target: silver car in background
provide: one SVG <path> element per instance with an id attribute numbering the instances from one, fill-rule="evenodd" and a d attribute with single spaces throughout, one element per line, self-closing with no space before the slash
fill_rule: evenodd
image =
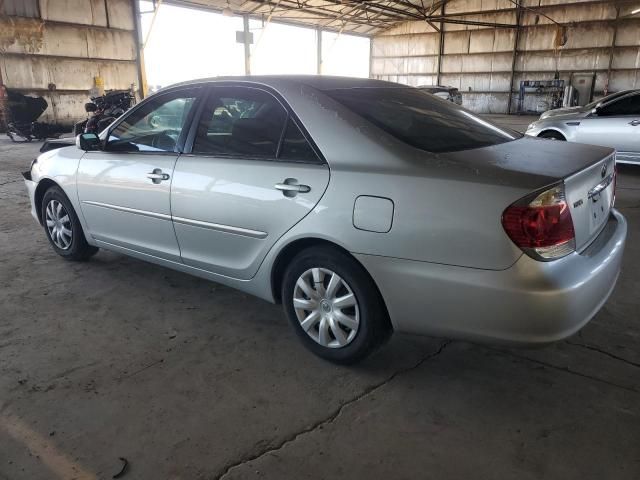
<path id="1" fill-rule="evenodd" d="M 617 162 L 640 164 L 640 90 L 629 90 L 611 95 L 584 107 L 577 107 L 566 109 L 551 110 L 542 114 L 539 120 L 529 125 L 526 132 L 527 135 L 556 140 L 563 140 L 588 144 L 612 147 L 617 150 Z"/>
<path id="2" fill-rule="evenodd" d="M 497 126 L 460 107 L 402 85 L 367 79 L 274 76 L 201 80 L 180 84 L 156 93 L 134 107 L 99 136 L 84 133 L 77 138 L 77 145 L 43 153 L 24 175 L 34 218 L 41 224 L 54 251 L 67 260 L 88 260 L 101 247 L 237 288 L 271 302 L 281 302 L 290 323 L 305 346 L 322 358 L 341 363 L 357 362 L 380 346 L 394 331 L 524 345 L 549 343 L 574 334 L 596 314 L 612 292 L 620 270 L 626 234 L 626 220 L 614 209 L 615 161 L 613 149 L 528 138 Z M 171 122 L 156 122 L 161 113 L 171 112 Z"/>

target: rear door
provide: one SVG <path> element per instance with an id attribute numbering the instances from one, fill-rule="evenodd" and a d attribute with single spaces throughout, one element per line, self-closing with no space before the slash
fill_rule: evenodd
<path id="1" fill-rule="evenodd" d="M 597 114 L 593 114 L 586 118 L 580 120 L 575 141 L 582 143 L 614 147 L 617 151 L 621 160 L 630 157 L 640 157 L 640 92 L 621 97 L 599 108 Z"/>
<path id="2" fill-rule="evenodd" d="M 175 163 L 187 132 L 190 114 L 201 88 L 183 88 L 154 96 L 132 111 L 112 128 L 101 151 L 86 152 L 80 162 L 77 178 L 78 194 L 83 215 L 89 228 L 89 234 L 97 240 L 173 261 L 180 261 L 179 249 L 171 220 L 170 189 Z"/>
<path id="3" fill-rule="evenodd" d="M 211 90 L 190 136 L 193 140 L 192 151 L 179 157 L 175 168 L 171 197 L 173 220 L 184 264 L 235 278 L 248 279 L 255 274 L 268 251 L 279 238 L 312 210 L 323 194 L 329 182 L 329 170 L 292 113 L 281 99 L 266 89 L 246 86 L 214 86 Z"/>

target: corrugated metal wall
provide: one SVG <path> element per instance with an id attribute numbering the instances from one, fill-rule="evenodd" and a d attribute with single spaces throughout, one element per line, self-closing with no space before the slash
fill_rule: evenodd
<path id="1" fill-rule="evenodd" d="M 137 84 L 137 53 L 133 11 L 131 0 L 0 0 L 0 79 L 8 89 L 18 89 L 23 93 L 45 96 L 50 105 L 41 120 L 70 124 L 86 116 L 83 106 L 88 100 L 88 91 L 93 85 L 93 77 L 102 77 L 105 89 L 128 89 L 133 84 Z"/>
<path id="2" fill-rule="evenodd" d="M 566 83 L 570 81 L 572 73 L 595 73 L 594 97 L 602 96 L 607 88 L 611 91 L 640 87 L 640 15 L 630 16 L 633 5 L 628 2 L 617 4 L 613 1 L 573 0 L 524 0 L 520 3 L 537 11 L 521 9 L 519 15 L 510 0 L 452 0 L 444 6 L 446 15 L 458 15 L 453 18 L 492 23 L 519 25 L 519 28 L 499 28 L 473 25 L 443 24 L 442 34 L 425 22 L 408 22 L 374 37 L 372 44 L 371 77 L 413 85 L 438 83 L 458 87 L 463 93 L 463 104 L 472 110 L 485 113 L 506 113 L 509 105 L 509 92 L 512 86 L 513 94 L 510 111 L 516 110 L 519 82 L 524 79 L 551 80 L 557 70 Z M 558 27 L 546 15 L 559 23 L 568 25 L 566 46 L 554 49 Z M 536 103 L 536 98 L 527 98 L 528 108 Z"/>

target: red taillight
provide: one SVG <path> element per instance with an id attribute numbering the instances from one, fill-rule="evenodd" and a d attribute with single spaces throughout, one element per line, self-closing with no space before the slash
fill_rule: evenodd
<path id="1" fill-rule="evenodd" d="M 570 211 L 565 199 L 564 185 L 561 184 L 539 194 L 525 198 L 515 203 L 506 209 L 502 216 L 502 224 L 507 234 L 516 245 L 529 255 L 540 260 L 550 260 L 559 258 L 575 251 L 575 234 Z"/>

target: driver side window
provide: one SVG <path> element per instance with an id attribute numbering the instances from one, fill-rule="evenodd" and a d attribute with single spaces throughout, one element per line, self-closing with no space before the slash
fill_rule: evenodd
<path id="1" fill-rule="evenodd" d="M 197 89 L 190 89 L 171 92 L 151 99 L 129 115 L 110 132 L 106 145 L 106 150 L 122 152 L 175 152 L 178 140 L 197 95 Z"/>
<path id="2" fill-rule="evenodd" d="M 598 116 L 602 117 L 611 116 L 640 115 L 640 94 L 629 96 L 625 96 L 618 100 L 616 100 L 603 107 L 598 110 Z"/>

